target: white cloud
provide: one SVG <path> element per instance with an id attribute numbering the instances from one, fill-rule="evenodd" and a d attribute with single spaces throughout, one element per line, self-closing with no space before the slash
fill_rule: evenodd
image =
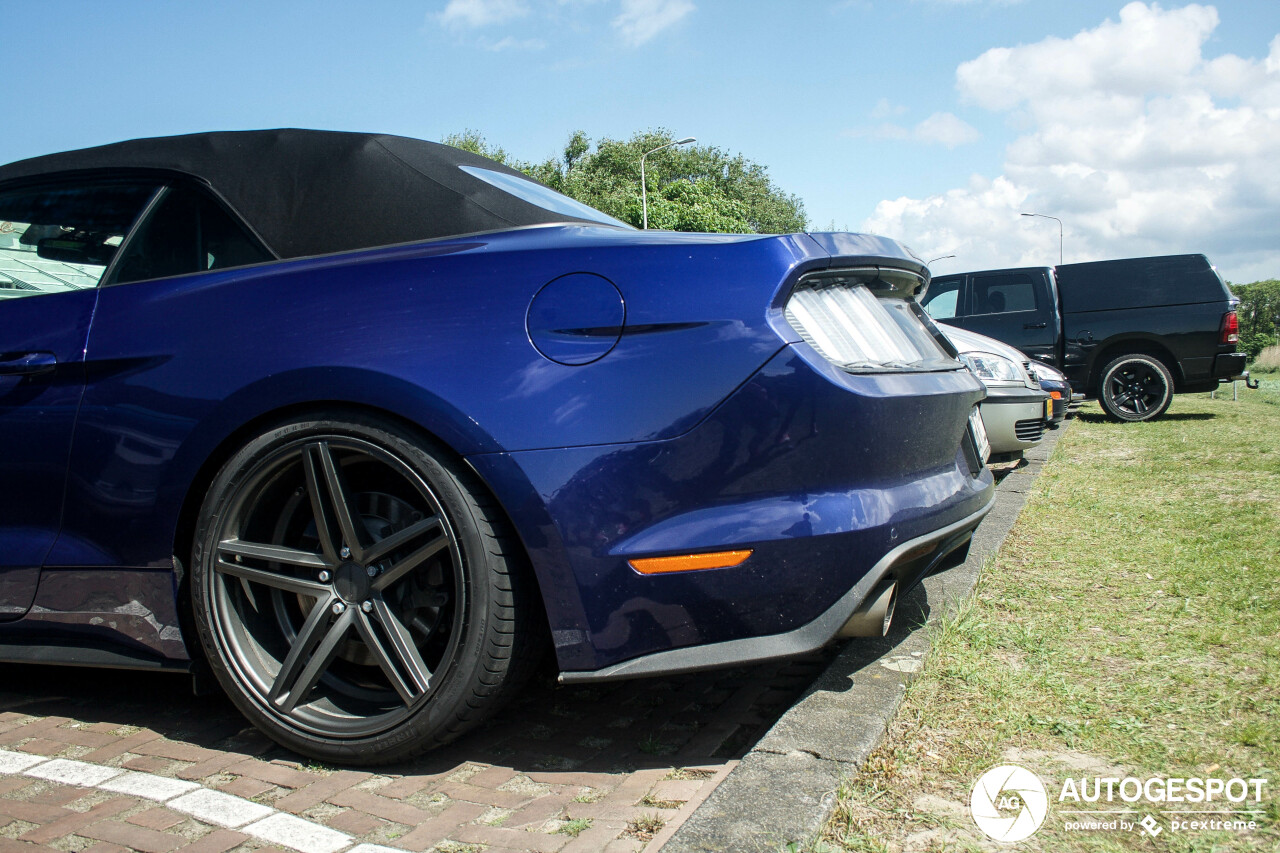
<path id="1" fill-rule="evenodd" d="M 530 39 L 517 39 L 511 36 L 507 36 L 495 42 L 486 44 L 484 48 L 494 53 L 509 50 L 541 50 L 546 48 L 546 42 L 541 39 L 534 38 Z"/>
<path id="2" fill-rule="evenodd" d="M 618 30 L 625 42 L 634 47 L 645 43 L 662 31 L 675 24 L 695 10 L 694 4 L 688 0 L 622 0 L 620 13 L 613 21 L 614 28 Z"/>
<path id="3" fill-rule="evenodd" d="M 857 137 L 868 137 L 920 142 L 926 144 L 939 144 L 951 148 L 976 141 L 982 136 L 976 129 L 953 114 L 945 112 L 935 113 L 912 128 L 887 122 L 870 129 L 858 129 L 847 131 L 846 135 Z M 873 111 L 872 117 L 885 114 L 882 106 L 888 103 L 882 100 Z"/>
<path id="4" fill-rule="evenodd" d="M 478 28 L 505 22 L 529 14 L 529 8 L 525 0 L 450 0 L 439 16 L 439 20 L 444 26 L 456 29 L 469 28 Z"/>
<path id="5" fill-rule="evenodd" d="M 963 268 L 1054 262 L 1057 256 L 1056 223 L 1018 217 L 1024 210 L 1059 216 L 1065 223 L 1067 261 L 1203 250 L 1233 281 L 1280 275 L 1280 112 L 1280 35 L 1271 42 L 1268 57 L 1253 59 L 1230 55 L 1207 59 L 1202 50 L 1220 21 L 1214 7 L 1193 5 L 1167 11 L 1154 2 L 1125 5 L 1117 22 L 1108 20 L 1069 39 L 1049 38 L 1033 44 L 991 50 L 957 68 L 960 96 L 987 109 L 1008 114 L 1013 126 L 1026 128 L 1005 150 L 1003 174 L 995 179 L 975 178 L 967 186 L 922 199 L 903 198 L 881 202 L 863 228 L 902 238 L 919 251 L 933 254 L 956 253 Z M 938 122 L 939 138 L 946 138 L 946 122 Z"/>
<path id="6" fill-rule="evenodd" d="M 532 16 L 534 26 L 568 27 L 580 32 L 592 26 L 588 19 L 612 15 L 611 25 L 629 47 L 639 47 L 679 22 L 695 10 L 694 0 L 619 0 L 614 14 L 614 0 L 477 0 L 449 0 L 441 12 L 429 14 L 429 19 L 456 33 L 499 25 Z M 513 34 L 495 41 L 478 40 L 475 46 L 492 51 L 516 49 L 532 50 L 545 49 L 547 43 L 541 38 L 518 38 Z M 597 13 L 587 11 L 599 6 L 603 11 Z"/>
<path id="7" fill-rule="evenodd" d="M 1033 45 L 993 49 L 957 68 L 957 82 L 962 95 L 989 109 L 997 110 L 1025 106 L 1041 117 L 1059 100 L 1081 97 L 1092 98 L 1100 94 L 1141 97 L 1174 91 L 1202 63 L 1200 47 L 1219 23 L 1215 8 L 1195 5 L 1167 12 L 1156 5 L 1133 2 L 1121 9 L 1119 23 L 1108 20 L 1095 29 L 1083 31 L 1070 40 L 1051 37 Z"/>
<path id="8" fill-rule="evenodd" d="M 882 97 L 877 102 L 871 113 L 871 117 L 875 119 L 882 119 L 905 114 L 909 109 L 904 105 L 897 105 L 893 104 L 887 99 Z"/>
<path id="9" fill-rule="evenodd" d="M 923 142 L 940 144 L 950 148 L 978 140 L 982 136 L 975 128 L 949 112 L 937 112 L 918 124 L 914 131 L 915 138 Z"/>

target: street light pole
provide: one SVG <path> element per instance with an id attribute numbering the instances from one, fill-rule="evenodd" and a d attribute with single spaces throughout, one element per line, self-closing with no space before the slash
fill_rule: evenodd
<path id="1" fill-rule="evenodd" d="M 666 143 L 643 153 L 640 162 L 642 197 L 642 229 L 647 229 L 647 193 L 645 177 L 645 159 L 648 155 L 670 147 L 692 143 L 697 140 L 693 137 L 687 137 L 682 139 Z"/>
<path id="2" fill-rule="evenodd" d="M 1021 213 L 1021 216 L 1028 217 L 1037 217 L 1051 219 L 1057 222 L 1059 226 L 1060 238 L 1060 266 L 1063 262 L 1063 224 L 1060 218 L 1047 215 L 1035 213 Z"/>

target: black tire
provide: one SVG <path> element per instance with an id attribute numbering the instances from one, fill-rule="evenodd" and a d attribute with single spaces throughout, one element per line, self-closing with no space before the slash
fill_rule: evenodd
<path id="1" fill-rule="evenodd" d="M 521 552 L 496 506 L 470 474 L 447 454 L 400 426 L 362 415 L 328 413 L 270 428 L 231 457 L 214 480 L 201 507 L 193 548 L 191 584 L 195 622 L 202 646 L 223 689 L 253 723 L 286 748 L 329 762 L 374 764 L 405 759 L 450 741 L 488 716 L 533 668 L 541 648 L 535 593 L 526 579 Z"/>
<path id="2" fill-rule="evenodd" d="M 1114 359 L 1105 366 L 1101 374 L 1098 397 L 1101 406 L 1111 419 L 1127 422 L 1150 421 L 1162 415 L 1168 408 L 1172 400 L 1174 385 L 1170 371 L 1157 357 L 1140 353 L 1132 353 Z"/>

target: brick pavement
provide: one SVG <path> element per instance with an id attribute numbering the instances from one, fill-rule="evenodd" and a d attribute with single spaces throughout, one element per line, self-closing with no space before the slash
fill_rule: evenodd
<path id="1" fill-rule="evenodd" d="M 325 768 L 280 749 L 258 733 L 223 698 L 193 698 L 186 677 L 161 674 L 0 665 L 0 852 L 35 849 L 209 853 L 273 849 L 328 853 L 507 851 L 656 851 L 821 670 L 828 655 L 786 663 L 695 675 L 586 686 L 557 686 L 547 672 L 497 718 L 454 744 L 401 767 Z"/>

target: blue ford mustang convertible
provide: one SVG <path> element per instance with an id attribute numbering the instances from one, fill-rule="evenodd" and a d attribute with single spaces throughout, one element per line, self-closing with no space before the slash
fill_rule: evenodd
<path id="1" fill-rule="evenodd" d="M 976 405 L 985 393 L 914 301 L 929 280 L 925 265 L 894 241 L 856 234 L 716 235 L 637 231 L 494 162 L 438 144 L 385 135 L 279 130 L 144 139 L 30 159 L 0 169 L 0 660 L 210 671 L 245 714 L 284 746 L 330 761 L 394 761 L 449 741 L 498 706 L 550 645 L 566 683 L 678 672 L 804 653 L 838 638 L 885 631 L 897 595 L 958 556 L 993 499 Z"/>

